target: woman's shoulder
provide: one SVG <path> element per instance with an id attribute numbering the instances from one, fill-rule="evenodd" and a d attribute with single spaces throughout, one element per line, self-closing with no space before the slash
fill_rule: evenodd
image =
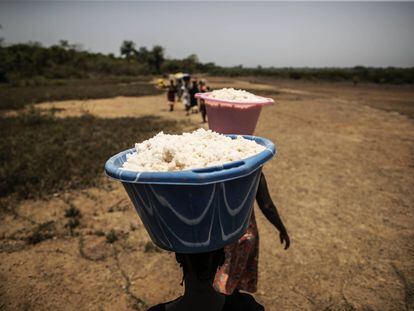
<path id="1" fill-rule="evenodd" d="M 236 292 L 238 293 L 233 293 L 232 295 L 226 296 L 225 304 L 223 307 L 222 311 L 234 310 L 247 311 L 263 311 L 265 310 L 263 306 L 255 300 L 255 299 L 251 294 Z"/>
<path id="2" fill-rule="evenodd" d="M 164 311 L 166 310 L 166 306 L 171 303 L 176 301 L 182 297 L 180 296 L 173 300 L 168 302 L 162 303 L 151 307 L 146 311 Z"/>
<path id="3" fill-rule="evenodd" d="M 147 311 L 163 311 L 167 310 L 165 308 L 165 303 L 164 303 L 157 305 L 149 308 Z"/>

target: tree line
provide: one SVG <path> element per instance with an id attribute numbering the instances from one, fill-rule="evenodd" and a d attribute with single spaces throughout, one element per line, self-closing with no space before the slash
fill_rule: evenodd
<path id="1" fill-rule="evenodd" d="M 193 73 L 207 73 L 212 75 L 233 76 L 263 76 L 301 80 L 351 81 L 356 84 L 362 82 L 405 84 L 414 83 L 414 68 L 378 68 L 358 66 L 350 68 L 286 68 L 262 67 L 248 68 L 241 65 L 230 67 L 219 66 L 214 63 L 202 63 L 194 53 L 182 59 L 173 59 L 165 56 L 165 49 L 158 45 L 148 48 L 144 46 L 137 48 L 135 42 L 128 40 L 123 41 L 120 47 L 120 55 L 96 53 L 83 50 L 81 46 L 72 44 L 65 40 L 61 40 L 58 44 L 46 48 L 37 42 L 33 42 L 13 44 L 6 44 L 0 40 L 0 83 L 18 83 L 22 81 L 33 81 L 40 84 L 49 79 L 66 79 L 75 78 L 80 79 L 101 76 L 123 76 L 156 75 L 178 72 L 179 71 Z"/>

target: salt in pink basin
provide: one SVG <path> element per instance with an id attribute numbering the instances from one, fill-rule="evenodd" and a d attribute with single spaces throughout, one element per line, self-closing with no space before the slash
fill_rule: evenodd
<path id="1" fill-rule="evenodd" d="M 257 95 L 257 100 L 249 102 L 245 101 L 242 102 L 238 101 L 222 100 L 211 97 L 212 92 L 206 93 L 197 93 L 195 96 L 205 101 L 207 112 L 209 127 L 213 131 L 224 134 L 234 134 L 253 135 L 261 110 L 262 106 L 274 104 L 274 99 L 258 96 Z"/>

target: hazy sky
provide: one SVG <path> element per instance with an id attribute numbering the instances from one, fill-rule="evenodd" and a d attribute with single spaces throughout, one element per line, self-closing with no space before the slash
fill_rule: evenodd
<path id="1" fill-rule="evenodd" d="M 82 44 L 86 50 L 119 54 L 119 46 L 124 39 L 133 40 L 137 45 L 150 47 L 158 43 L 165 47 L 167 56 L 181 58 L 195 52 L 203 62 L 211 61 L 221 65 L 268 66 L 282 67 L 287 66 L 352 66 L 356 65 L 377 66 L 414 66 L 414 3 L 382 3 L 368 2 L 362 3 L 260 2 L 151 2 L 61 2 L 0 2 L 0 37 L 4 37 L 7 42 L 39 41 L 45 45 L 51 45 L 63 39 Z"/>

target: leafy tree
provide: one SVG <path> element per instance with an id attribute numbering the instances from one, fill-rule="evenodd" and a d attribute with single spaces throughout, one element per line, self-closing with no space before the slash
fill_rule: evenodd
<path id="1" fill-rule="evenodd" d="M 157 45 L 153 47 L 151 53 L 150 52 L 150 57 L 148 61 L 150 65 L 155 71 L 157 74 L 161 73 L 161 67 L 162 65 L 165 60 L 164 53 L 164 48 L 161 46 Z"/>
<path id="2" fill-rule="evenodd" d="M 68 41 L 66 40 L 60 40 L 59 43 L 60 47 L 62 47 L 64 49 L 69 49 L 70 46 Z"/>
<path id="3" fill-rule="evenodd" d="M 133 41 L 125 40 L 124 40 L 120 48 L 120 52 L 122 56 L 126 56 L 125 57 L 128 61 L 128 62 L 130 61 L 132 56 L 136 53 L 135 47 L 135 43 Z"/>
<path id="4" fill-rule="evenodd" d="M 0 47 L 2 47 L 4 40 L 4 38 L 2 37 L 0 37 Z M 0 23 L 0 30 L 4 28 L 2 26 Z"/>
<path id="5" fill-rule="evenodd" d="M 151 58 L 151 52 L 145 47 L 140 47 L 138 51 L 136 51 L 136 58 L 138 62 L 143 63 L 148 63 L 150 58 Z"/>
<path id="6" fill-rule="evenodd" d="M 197 55 L 196 54 L 192 54 L 190 55 L 186 58 L 184 59 L 193 64 L 195 64 L 199 63 L 199 60 Z"/>
<path id="7" fill-rule="evenodd" d="M 4 38 L 0 37 L 0 83 L 4 83 L 8 81 L 6 74 L 7 70 L 7 62 L 6 58 L 7 56 L 6 51 L 3 47 Z M 2 25 L 0 23 L 0 30 L 2 29 Z"/>
<path id="8" fill-rule="evenodd" d="M 196 71 L 197 71 L 197 67 L 199 63 L 199 62 L 198 58 L 196 54 L 192 54 L 187 57 L 183 59 L 182 63 L 184 71 L 192 73 Z"/>
<path id="9" fill-rule="evenodd" d="M 309 80 L 342 81 L 350 81 L 356 84 L 366 82 L 403 84 L 414 83 L 414 68 L 378 68 L 358 66 L 351 68 L 301 68 L 247 67 L 240 66 L 222 67 L 212 63 L 201 63 L 196 55 L 192 54 L 183 59 L 176 59 L 166 58 L 164 54 L 164 47 L 156 46 L 149 50 L 145 47 L 141 47 L 136 51 L 134 41 L 124 41 L 120 49 L 124 58 L 117 57 L 112 54 L 106 55 L 99 53 L 93 53 L 82 50 L 80 46 L 72 44 L 63 39 L 55 45 L 48 47 L 43 47 L 39 42 L 32 42 L 0 45 L 0 83 L 10 83 L 16 85 L 38 85 L 50 83 L 46 79 L 86 78 L 103 75 L 108 76 L 132 76 L 152 74 L 169 73 L 180 71 L 207 73 L 214 75 L 237 76 L 252 76 L 257 75 L 273 77 Z"/>

